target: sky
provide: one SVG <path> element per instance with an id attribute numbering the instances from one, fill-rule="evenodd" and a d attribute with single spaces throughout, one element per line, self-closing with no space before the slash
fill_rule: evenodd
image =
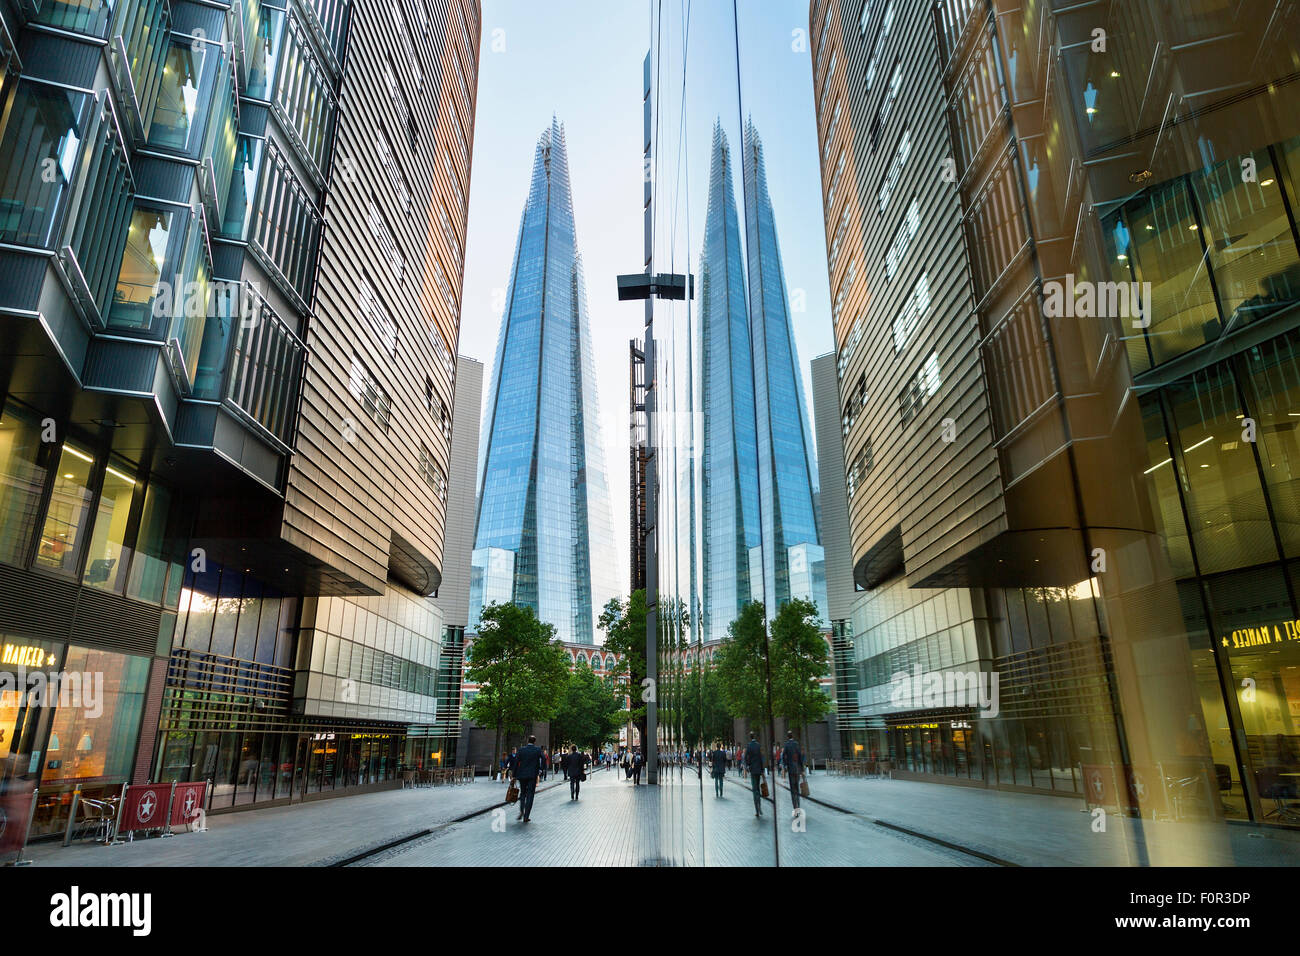
<path id="1" fill-rule="evenodd" d="M 485 363 L 484 389 L 489 386 L 520 217 L 526 197 L 537 138 L 555 115 L 566 129 L 578 247 L 584 262 L 605 456 L 621 582 L 628 581 L 628 340 L 643 334 L 643 305 L 617 302 L 615 276 L 640 271 L 644 262 L 642 202 L 642 64 L 651 43 L 651 4 L 634 0 L 539 2 L 534 0 L 484 0 L 459 352 Z M 763 138 L 768 180 L 795 323 L 795 338 L 811 415 L 809 362 L 833 348 L 807 22 L 808 0 L 741 0 L 739 7 L 739 89 L 731 3 L 720 0 L 668 1 L 659 29 L 660 168 L 655 171 L 656 231 L 672 237 L 673 269 L 697 271 L 707 199 L 709 148 L 714 121 L 721 120 L 736 157 L 740 154 L 741 109 L 754 120 Z M 742 182 L 733 180 L 737 204 L 743 204 Z"/>

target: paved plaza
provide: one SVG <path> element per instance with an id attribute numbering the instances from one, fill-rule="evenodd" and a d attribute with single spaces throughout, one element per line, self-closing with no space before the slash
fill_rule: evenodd
<path id="1" fill-rule="evenodd" d="M 730 773 L 721 798 L 692 768 L 663 768 L 659 787 L 635 786 L 618 771 L 593 771 L 579 801 L 569 801 L 568 784 L 554 775 L 539 788 L 530 824 L 516 820 L 517 807 L 504 805 L 505 785 L 481 777 L 471 784 L 380 792 L 267 809 L 210 815 L 207 833 L 181 833 L 170 839 L 142 838 L 121 846 L 37 844 L 27 850 L 38 866 L 408 866 L 773 866 L 778 860 L 782 866 L 990 866 L 999 862 L 1024 866 L 1128 866 L 1146 862 L 1158 865 L 1293 865 L 1300 862 L 1300 838 L 1290 832 L 1244 825 L 1143 822 L 1140 840 L 1133 821 L 1110 815 L 1105 832 L 1093 831 L 1093 818 L 1076 799 L 956 787 L 913 781 L 813 775 L 803 821 L 793 820 L 788 790 L 775 787 L 776 806 L 765 800 L 762 819 L 755 818 L 747 780 Z"/>

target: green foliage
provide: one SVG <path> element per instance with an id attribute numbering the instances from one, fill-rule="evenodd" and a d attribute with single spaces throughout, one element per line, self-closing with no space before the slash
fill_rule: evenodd
<path id="1" fill-rule="evenodd" d="M 568 681 L 568 658 L 561 644 L 554 640 L 554 627 L 539 620 L 531 607 L 508 603 L 489 605 L 483 609 L 478 635 L 468 651 L 467 681 L 479 684 L 478 694 L 464 706 L 464 717 L 481 726 L 495 728 L 499 758 L 502 734 L 522 732 L 528 721 L 547 720 L 556 712 Z"/>
<path id="2" fill-rule="evenodd" d="M 571 673 L 558 709 L 551 719 L 551 744 L 557 748 L 570 743 L 588 751 L 601 749 L 605 743 L 617 739 L 619 729 L 626 722 L 626 710 L 623 705 L 623 697 L 616 690 L 613 684 L 599 677 L 584 660 Z"/>
<path id="3" fill-rule="evenodd" d="M 748 602 L 742 609 L 739 617 L 729 625 L 727 638 L 719 648 L 716 660 L 716 671 L 721 699 L 726 707 L 734 716 L 765 723 L 769 716 L 766 692 L 766 652 L 764 608 L 760 602 Z"/>
<path id="4" fill-rule="evenodd" d="M 730 625 L 728 638 L 719 649 L 716 667 L 720 704 L 733 715 L 764 723 L 772 716 L 784 717 L 797 729 L 821 719 L 830 709 L 830 700 L 820 688 L 819 680 L 828 668 L 826 644 L 817 625 L 818 613 L 815 605 L 805 600 L 791 600 L 782 605 L 772 623 L 770 640 L 765 640 L 766 623 L 762 604 L 754 601 L 744 606 L 739 617 Z M 768 653 L 770 649 L 771 713 L 767 703 Z"/>
<path id="5" fill-rule="evenodd" d="M 625 712 L 625 717 L 640 727 L 644 738 L 646 707 L 641 698 L 642 682 L 646 676 L 646 621 L 647 613 L 644 590 L 637 590 L 625 601 L 610 599 L 599 619 L 599 626 L 605 633 L 604 649 L 619 654 L 619 663 L 610 675 L 619 681 L 631 700 L 632 708 L 630 715 Z"/>
<path id="6" fill-rule="evenodd" d="M 814 603 L 804 600 L 791 600 L 781 606 L 771 625 L 771 641 L 773 706 L 778 715 L 786 718 L 796 731 L 821 719 L 831 708 L 830 698 L 820 688 L 820 679 L 827 671 L 829 665 L 826 642 L 818 626 L 818 610 Z"/>

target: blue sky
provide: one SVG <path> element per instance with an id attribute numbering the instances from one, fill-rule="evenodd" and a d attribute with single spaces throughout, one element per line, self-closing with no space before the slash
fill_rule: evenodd
<path id="1" fill-rule="evenodd" d="M 625 0 L 538 2 L 534 0 L 484 0 L 480 67 L 459 352 L 484 361 L 489 382 L 502 305 L 537 138 L 554 114 L 566 126 L 578 244 L 584 260 L 606 454 L 620 561 L 627 561 L 627 341 L 642 332 L 642 308 L 616 300 L 615 275 L 639 270 L 643 261 L 641 68 L 651 40 L 650 4 Z M 742 108 L 761 131 L 788 288 L 801 291 L 807 308 L 795 314 L 795 337 L 807 389 L 809 360 L 833 348 L 807 24 L 807 0 L 742 0 L 739 6 L 740 95 L 730 1 L 696 0 L 690 4 L 689 36 L 682 36 L 687 4 L 668 2 L 662 25 L 660 164 L 656 184 L 658 233 L 672 236 L 677 272 L 688 257 L 696 271 L 707 198 L 709 147 L 714 121 L 720 119 L 738 157 Z M 744 202 L 739 178 L 732 180 L 738 204 Z M 688 50 L 683 101 L 682 45 Z"/>

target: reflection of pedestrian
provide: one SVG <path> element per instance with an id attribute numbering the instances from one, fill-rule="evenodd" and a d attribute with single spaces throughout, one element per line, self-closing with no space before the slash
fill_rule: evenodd
<path id="1" fill-rule="evenodd" d="M 571 793 L 571 800 L 578 800 L 581 782 L 586 779 L 585 768 L 589 761 L 588 755 L 578 751 L 575 745 L 571 745 L 570 752 L 567 756 L 567 767 Z"/>
<path id="2" fill-rule="evenodd" d="M 744 753 L 744 764 L 745 772 L 750 773 L 756 817 L 761 817 L 761 784 L 765 768 L 762 749 L 757 740 L 756 733 L 751 732 L 750 739 Z"/>
<path id="3" fill-rule="evenodd" d="M 520 786 L 520 808 L 519 817 L 525 822 L 529 822 L 536 790 L 537 780 L 543 761 L 542 749 L 535 744 L 536 737 L 530 734 L 527 745 L 517 751 L 512 758 L 512 771 Z"/>
<path id="4" fill-rule="evenodd" d="M 639 748 L 635 752 L 632 759 L 632 777 L 634 785 L 639 785 L 643 761 L 643 757 Z"/>
<path id="5" fill-rule="evenodd" d="M 799 786 L 803 770 L 803 756 L 799 745 L 792 732 L 787 732 L 787 739 L 782 749 L 782 760 L 788 776 L 794 809 L 798 810 L 800 797 Z"/>
<path id="6" fill-rule="evenodd" d="M 719 746 L 710 754 L 711 771 L 715 782 L 715 796 L 722 797 L 727 765 L 728 753 Z"/>

